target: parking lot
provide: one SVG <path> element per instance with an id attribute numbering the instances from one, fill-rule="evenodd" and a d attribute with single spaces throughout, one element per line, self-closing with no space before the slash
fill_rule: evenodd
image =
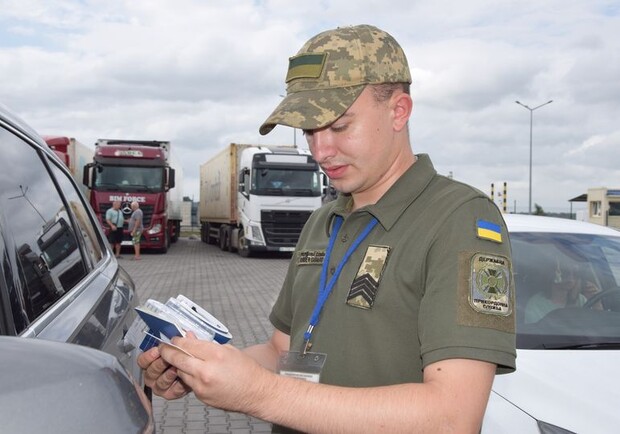
<path id="1" fill-rule="evenodd" d="M 203 243 L 197 238 L 182 238 L 170 248 L 167 254 L 144 253 L 140 261 L 131 260 L 131 250 L 124 250 L 120 262 L 133 278 L 142 301 L 151 298 L 164 302 L 171 296 L 184 294 L 209 311 L 228 327 L 233 336 L 232 344 L 241 347 L 265 341 L 271 335 L 272 327 L 268 320 L 268 315 L 284 278 L 290 257 L 273 255 L 256 258 L 242 258 L 236 254 L 221 251 L 217 247 Z M 176 401 L 169 402 L 157 397 L 153 399 L 154 416 L 158 433 L 255 433 L 270 432 L 271 424 L 241 414 L 226 412 L 205 406 L 192 395 Z"/>

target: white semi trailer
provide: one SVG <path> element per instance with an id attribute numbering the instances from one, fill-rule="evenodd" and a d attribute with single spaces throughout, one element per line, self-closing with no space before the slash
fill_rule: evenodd
<path id="1" fill-rule="evenodd" d="M 308 151 L 292 147 L 263 146 L 231 143 L 224 149 L 200 166 L 200 195 L 199 214 L 201 226 L 201 240 L 209 244 L 218 244 L 222 250 L 237 251 L 242 256 L 246 257 L 259 252 L 286 252 L 294 250 L 303 226 L 312 212 L 321 206 L 327 184 L 326 179 L 319 166 Z"/>

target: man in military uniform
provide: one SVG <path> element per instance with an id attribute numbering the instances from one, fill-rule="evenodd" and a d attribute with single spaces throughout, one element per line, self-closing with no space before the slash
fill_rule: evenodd
<path id="1" fill-rule="evenodd" d="M 307 432 L 479 432 L 495 374 L 515 370 L 514 295 L 508 234 L 499 210 L 487 196 L 477 190 L 437 174 L 428 155 L 412 153 L 407 125 L 412 111 L 410 71 L 402 48 L 389 34 L 373 26 L 363 25 L 326 31 L 311 38 L 289 62 L 286 97 L 259 129 L 265 135 L 278 123 L 303 130 L 313 156 L 341 195 L 312 215 L 303 230 L 282 289 L 269 317 L 275 329 L 270 342 L 242 350 L 186 338 L 172 341 L 196 357 L 192 358 L 168 345 L 142 354 L 139 363 L 146 371 L 146 380 L 156 394 L 172 399 L 191 391 L 206 404 L 254 416 L 274 423 L 274 431 L 289 429 Z"/>

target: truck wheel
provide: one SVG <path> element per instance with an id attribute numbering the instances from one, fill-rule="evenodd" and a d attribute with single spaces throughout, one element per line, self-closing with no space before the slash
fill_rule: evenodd
<path id="1" fill-rule="evenodd" d="M 239 236 L 238 245 L 239 243 L 238 251 L 239 255 L 245 258 L 250 257 L 252 252 L 250 250 L 245 237 L 244 234 L 243 230 L 239 230 Z"/>
<path id="2" fill-rule="evenodd" d="M 172 224 L 173 230 L 173 234 L 171 238 L 171 242 L 173 243 L 177 242 L 180 234 L 180 222 L 174 221 Z"/>
<path id="3" fill-rule="evenodd" d="M 214 239 L 211 235 L 210 233 L 211 231 L 211 224 L 207 223 L 205 225 L 205 233 L 206 243 L 211 245 L 215 244 L 215 240 Z"/>
<path id="4" fill-rule="evenodd" d="M 221 250 L 224 251 L 228 251 L 230 243 L 229 242 L 229 232 L 226 226 L 222 226 L 220 229 L 219 234 L 219 245 Z"/>

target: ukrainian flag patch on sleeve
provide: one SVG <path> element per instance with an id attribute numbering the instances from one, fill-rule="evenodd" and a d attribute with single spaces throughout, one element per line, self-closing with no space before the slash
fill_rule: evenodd
<path id="1" fill-rule="evenodd" d="M 487 221 L 479 219 L 476 223 L 476 232 L 478 238 L 493 241 L 498 243 L 502 243 L 501 226 L 497 224 Z"/>

